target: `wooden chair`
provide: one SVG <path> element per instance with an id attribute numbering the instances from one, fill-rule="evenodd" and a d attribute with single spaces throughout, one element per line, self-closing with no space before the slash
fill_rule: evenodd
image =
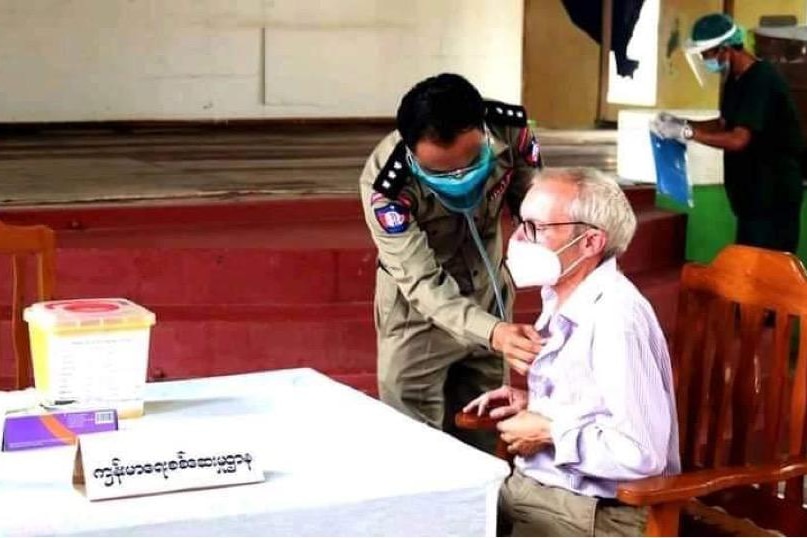
<path id="1" fill-rule="evenodd" d="M 30 385 L 32 365 L 27 327 L 22 317 L 24 307 L 30 303 L 52 299 L 54 287 L 55 261 L 55 234 L 49 227 L 41 225 L 31 226 L 14 226 L 0 223 L 0 254 L 11 256 L 12 268 L 12 287 L 11 326 L 13 347 L 15 362 L 14 389 L 20 389 Z M 34 299 L 26 298 L 27 284 L 26 266 L 30 256 L 35 256 L 36 270 L 36 294 Z"/>
<path id="2" fill-rule="evenodd" d="M 804 508 L 804 476 L 807 472 L 805 450 L 807 443 L 807 329 L 799 326 L 807 317 L 807 272 L 798 258 L 791 254 L 733 245 L 722 250 L 711 265 L 688 264 L 683 268 L 676 328 L 671 348 L 675 383 L 683 473 L 677 476 L 649 478 L 620 485 L 617 498 L 628 505 L 649 507 L 647 535 L 673 536 L 681 532 L 702 535 L 763 535 L 777 532 L 789 535 L 807 535 L 807 512 Z M 491 427 L 492 423 L 474 424 L 473 417 L 457 416 L 457 422 L 469 427 Z"/>

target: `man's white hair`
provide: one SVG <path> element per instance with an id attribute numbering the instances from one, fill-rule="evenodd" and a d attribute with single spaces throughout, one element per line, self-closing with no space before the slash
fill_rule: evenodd
<path id="1" fill-rule="evenodd" d="M 603 254 L 605 258 L 622 255 L 627 249 L 636 231 L 636 216 L 626 196 L 614 178 L 596 169 L 588 167 L 569 167 L 567 168 L 545 168 L 535 176 L 533 184 L 547 180 L 554 180 L 572 183 L 578 187 L 578 192 L 568 208 L 570 220 L 583 222 L 592 225 L 605 232 L 607 239 Z"/>

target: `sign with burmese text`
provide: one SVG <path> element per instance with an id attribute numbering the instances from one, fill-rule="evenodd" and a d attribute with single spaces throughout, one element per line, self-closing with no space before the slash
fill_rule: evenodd
<path id="1" fill-rule="evenodd" d="M 221 435 L 213 429 L 202 431 L 183 430 L 169 433 L 143 430 L 126 430 L 82 436 L 78 438 L 74 467 L 73 484 L 83 491 L 90 500 L 100 500 L 261 482 L 265 479 L 262 469 L 256 462 L 255 453 L 244 439 L 230 435 Z"/>

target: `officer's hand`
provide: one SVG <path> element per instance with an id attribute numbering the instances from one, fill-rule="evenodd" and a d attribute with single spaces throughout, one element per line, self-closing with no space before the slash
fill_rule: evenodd
<path id="1" fill-rule="evenodd" d="M 482 416 L 489 409 L 491 404 L 498 405 L 489 411 L 490 418 L 499 419 L 514 415 L 527 407 L 527 392 L 522 390 L 505 385 L 501 387 L 485 393 L 473 400 L 462 409 L 465 413 L 476 412 L 478 416 Z"/>
<path id="2" fill-rule="evenodd" d="M 673 115 L 666 112 L 661 112 L 651 121 L 650 126 L 652 131 L 662 138 L 669 139 L 674 139 L 685 143 L 684 131 L 687 124 L 687 120 Z"/>
<path id="3" fill-rule="evenodd" d="M 494 328 L 491 340 L 491 345 L 494 350 L 502 353 L 508 364 L 517 372 L 522 375 L 526 374 L 532 362 L 540 351 L 544 341 L 532 325 L 499 322 Z"/>

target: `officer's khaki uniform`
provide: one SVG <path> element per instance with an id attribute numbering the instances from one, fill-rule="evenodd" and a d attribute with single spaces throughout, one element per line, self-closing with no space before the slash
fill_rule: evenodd
<path id="1" fill-rule="evenodd" d="M 498 320 L 493 285 L 462 214 L 453 213 L 443 206 L 432 191 L 411 175 L 400 136 L 396 130 L 382 140 L 367 161 L 360 180 L 361 197 L 366 221 L 378 250 L 375 298 L 375 324 L 377 332 L 379 392 L 382 400 L 412 417 L 452 433 L 481 448 L 492 450 L 496 437 L 491 433 L 456 432 L 453 426 L 453 414 L 464 405 L 482 392 L 502 385 L 503 359 L 489 349 L 492 331 Z M 503 242 L 500 222 L 503 205 L 508 201 L 512 214 L 516 214 L 540 161 L 538 144 L 526 122 L 524 108 L 487 101 L 487 121 L 497 165 L 485 184 L 483 198 L 474 215 L 475 223 L 497 275 L 505 301 L 506 317 L 511 318 L 514 291 L 509 276 L 503 266 Z"/>

